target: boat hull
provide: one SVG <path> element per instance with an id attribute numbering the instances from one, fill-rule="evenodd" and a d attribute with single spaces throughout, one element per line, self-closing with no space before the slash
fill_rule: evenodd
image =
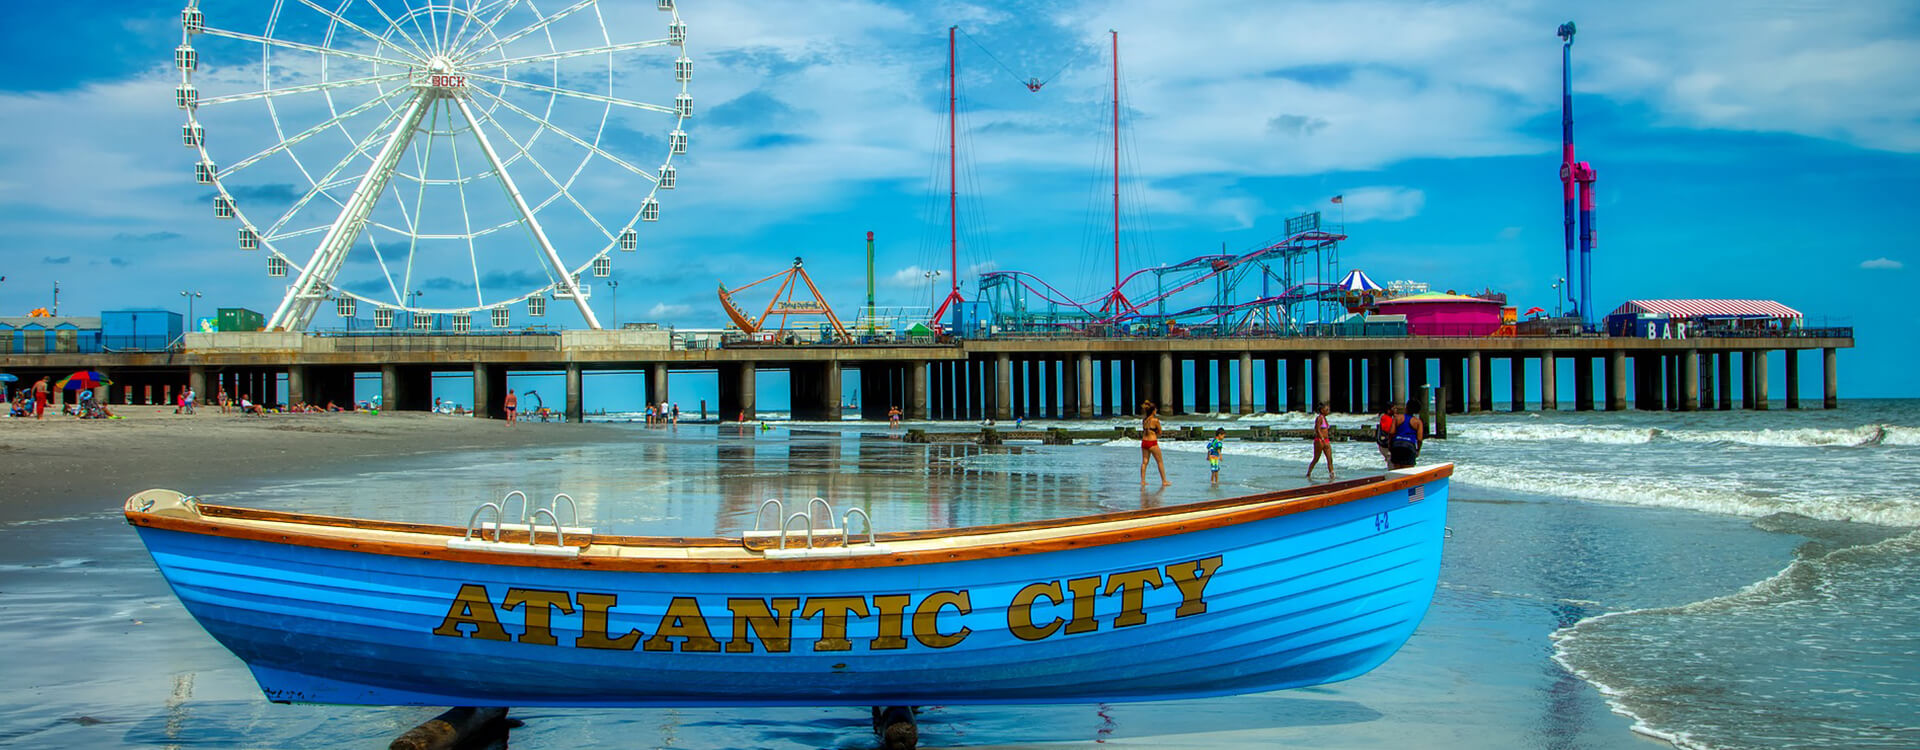
<path id="1" fill-rule="evenodd" d="M 917 564 L 753 572 L 607 570 L 415 558 L 136 525 L 178 598 L 209 633 L 248 664 L 268 699 L 283 702 L 392 705 L 625 706 L 772 706 L 1084 703 L 1185 698 L 1310 686 L 1356 677 L 1382 663 L 1404 643 L 1422 619 L 1438 580 L 1448 489 L 1444 475 L 1423 484 L 1286 515 L 1095 546 Z"/>

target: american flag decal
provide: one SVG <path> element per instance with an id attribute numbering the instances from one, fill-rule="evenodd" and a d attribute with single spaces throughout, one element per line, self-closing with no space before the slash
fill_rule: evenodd
<path id="1" fill-rule="evenodd" d="M 1408 499 L 1409 503 L 1418 502 L 1424 499 L 1424 486 L 1415 486 L 1408 491 Z"/>

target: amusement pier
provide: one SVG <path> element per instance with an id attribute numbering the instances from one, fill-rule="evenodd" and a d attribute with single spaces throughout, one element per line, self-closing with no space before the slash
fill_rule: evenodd
<path id="1" fill-rule="evenodd" d="M 60 317 L 56 281 L 52 309 L 0 320 L 0 370 L 24 386 L 44 376 L 61 380 L 55 395 L 70 401 L 85 387 L 103 404 L 173 403 L 188 388 L 203 402 L 244 397 L 267 408 L 433 410 L 435 375 L 470 376 L 473 390 L 461 411 L 503 417 L 510 374 L 565 374 L 561 416 L 582 418 L 590 373 L 640 373 L 648 405 L 668 403 L 670 377 L 716 377 L 720 420 L 756 420 L 760 373 L 785 372 L 791 417 L 802 420 L 885 419 L 895 406 L 910 420 L 1076 419 L 1135 416 L 1149 399 L 1170 415 L 1299 412 L 1323 404 L 1340 413 L 1379 411 L 1392 401 L 1454 414 L 1508 409 L 1643 410 L 1767 409 L 1772 370 L 1784 373 L 1784 407 L 1802 408 L 1802 352 L 1818 351 L 1824 409 L 1838 403 L 1837 350 L 1854 346 L 1852 328 L 1816 325 L 1784 303 L 1752 299 L 1640 299 L 1602 308 L 1593 294 L 1597 169 L 1575 157 L 1571 77 L 1574 24 L 1557 28 L 1563 86 L 1557 203 L 1564 208 L 1564 267 L 1551 302 L 1511 305 L 1504 291 L 1442 292 L 1416 279 L 1378 283 L 1340 255 L 1348 236 L 1341 195 L 1338 220 L 1311 211 L 1290 217 L 1268 241 L 1132 270 L 1122 267 L 1122 97 L 1119 32 L 1104 34 L 1111 108 L 1101 118 L 1112 152 L 1111 266 L 1058 285 L 1019 269 L 990 270 L 961 287 L 959 27 L 947 28 L 945 131 L 946 268 L 926 271 L 929 305 L 919 309 L 876 305 L 874 235 L 866 232 L 866 302 L 846 325 L 797 259 L 773 275 L 717 292 L 730 326 L 700 330 L 619 319 L 614 260 L 638 252 L 678 179 L 674 159 L 688 152 L 694 63 L 685 51 L 687 29 L 673 1 L 660 0 L 659 39 L 497 60 L 495 51 L 515 37 L 415 48 L 384 42 L 377 55 L 303 46 L 373 66 L 370 76 L 325 84 L 343 91 L 385 91 L 335 119 L 366 111 L 389 116 L 353 131 L 364 136 L 330 176 L 276 219 L 227 188 L 236 172 L 305 139 L 306 134 L 224 167 L 209 150 L 200 114 L 276 94 L 201 92 L 197 48 L 213 39 L 262 39 L 222 29 L 193 2 L 182 11 L 175 104 L 186 115 L 181 134 L 196 183 L 213 187 L 212 216 L 237 225 L 237 251 L 264 259 L 266 274 L 290 282 L 272 314 L 222 307 L 215 318 L 194 319 L 199 290 L 180 290 L 188 314 L 157 308 L 111 309 L 89 317 Z M 594 232 L 563 230 L 549 204 L 585 205 L 519 144 L 551 130 L 644 188 L 630 215 L 586 216 Z M 500 68 L 644 49 L 658 54 L 663 99 L 654 101 L 516 85 Z M 666 153 L 614 155 L 599 131 L 545 119 L 536 100 L 573 94 L 655 116 Z M 480 247 L 514 237 L 530 237 L 548 286 L 498 294 L 480 288 L 482 261 L 528 249 Z M 455 256 L 453 277 L 474 278 L 474 300 L 426 300 L 413 271 L 443 245 Z M 338 278 L 362 239 L 392 296 Z M 465 187 L 495 181 L 505 202 L 475 209 Z M 461 222 L 429 229 L 426 203 L 458 208 Z M 379 211 L 397 174 L 420 195 Z M 379 252 L 376 238 L 407 247 L 402 274 Z M 471 149 L 467 162 L 428 159 L 436 147 Z M 340 209 L 299 213 L 320 192 Z M 377 402 L 355 383 L 375 372 L 380 379 Z M 1036 94 L 1048 81 L 1035 77 L 1020 84 Z M 548 319 L 549 304 L 579 323 Z M 399 169 L 413 153 L 421 175 Z"/>
<path id="2" fill-rule="evenodd" d="M 355 376 L 379 372 L 385 410 L 430 410 L 435 373 L 471 374 L 474 413 L 500 417 L 509 373 L 564 373 L 566 418 L 580 419 L 588 372 L 643 372 L 648 403 L 666 403 L 669 379 L 677 374 L 718 373 L 721 419 L 756 419 L 757 377 L 765 371 L 787 371 L 793 419 L 832 420 L 848 417 L 841 396 L 848 378 L 858 378 L 859 417 L 883 421 L 893 405 L 915 420 L 1131 417 L 1148 398 L 1170 414 L 1242 414 L 1299 411 L 1324 402 L 1337 412 L 1374 411 L 1433 385 L 1443 388 L 1451 414 L 1508 409 L 1644 410 L 1767 409 L 1771 369 L 1785 374 L 1784 407 L 1803 408 L 1802 353 L 1817 350 L 1824 409 L 1837 406 L 1837 350 L 1854 346 L 1851 328 L 1782 328 L 1721 337 L 1657 338 L 1588 335 L 1442 336 L 1022 337 L 847 344 L 744 341 L 702 348 L 701 339 L 664 330 L 634 330 L 385 335 L 231 332 L 185 334 L 176 348 L 157 351 L 8 353 L 0 356 L 0 367 L 27 382 L 91 367 L 109 376 L 95 395 L 109 403 L 169 403 L 183 385 L 210 402 L 215 388 L 251 395 L 261 403 L 353 404 Z M 1561 402 L 1562 379 L 1573 381 L 1571 403 Z M 1494 372 L 1504 370 L 1508 387 L 1496 394 Z"/>

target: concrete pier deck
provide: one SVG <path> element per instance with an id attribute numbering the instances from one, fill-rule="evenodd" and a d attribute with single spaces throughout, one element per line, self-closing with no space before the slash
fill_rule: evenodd
<path id="1" fill-rule="evenodd" d="M 1444 386 L 1449 413 L 1495 409 L 1493 372 L 1506 359 L 1510 392 L 1510 409 L 1667 410 L 1769 408 L 1768 371 L 1777 364 L 1786 378 L 1785 408 L 1800 407 L 1800 353 L 1820 351 L 1824 408 L 1838 404 L 1836 350 L 1855 346 L 1850 332 L 1744 338 L 1650 339 L 1609 337 L 1171 338 L 1001 338 L 944 343 L 832 345 L 730 344 L 722 348 L 680 348 L 668 332 L 623 330 L 454 335 L 322 335 L 275 332 L 188 334 L 175 349 L 157 352 L 0 354 L 0 368 L 27 383 L 41 375 L 62 376 L 80 368 L 106 371 L 114 384 L 96 395 L 112 403 L 169 402 L 184 384 L 210 404 L 216 387 L 264 403 L 351 403 L 356 374 L 379 372 L 385 409 L 429 409 L 434 373 L 471 373 L 475 410 L 483 416 L 499 416 L 508 372 L 565 372 L 565 415 L 579 419 L 587 371 L 643 372 L 649 402 L 664 402 L 672 373 L 717 372 L 721 418 L 756 417 L 756 375 L 764 369 L 788 372 L 794 419 L 840 419 L 844 377 L 858 377 L 862 418 L 881 420 L 895 404 L 911 419 L 958 420 L 1131 416 L 1149 399 L 1166 414 L 1304 411 L 1324 402 L 1337 412 L 1372 412 L 1430 386 Z M 1569 395 L 1559 382 L 1563 372 L 1574 382 Z"/>

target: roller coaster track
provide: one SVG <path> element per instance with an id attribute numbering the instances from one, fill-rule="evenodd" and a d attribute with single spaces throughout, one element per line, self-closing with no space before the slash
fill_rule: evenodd
<path id="1" fill-rule="evenodd" d="M 1086 300 L 1077 300 L 1034 274 L 1018 271 L 998 271 L 981 274 L 980 283 L 983 293 L 991 286 L 1006 285 L 1024 290 L 1034 298 L 1049 304 L 1068 308 L 1085 317 L 1076 324 L 1090 326 L 1122 324 L 1134 320 L 1170 320 L 1211 311 L 1217 313 L 1201 324 L 1213 324 L 1237 312 L 1322 299 L 1331 294 L 1333 285 L 1329 283 L 1297 283 L 1279 295 L 1228 305 L 1204 305 L 1169 314 L 1142 311 L 1204 283 L 1264 261 L 1276 259 L 1287 260 L 1327 247 L 1346 239 L 1346 235 L 1314 229 L 1297 233 L 1254 250 L 1238 254 L 1210 254 L 1193 257 L 1173 264 L 1139 269 L 1125 276 L 1119 284 L 1123 289 L 1144 274 L 1164 275 L 1169 273 L 1198 272 L 1174 287 L 1149 296 L 1136 297 L 1117 310 L 1101 308 L 1113 297 L 1111 289 Z M 1048 324 L 1065 327 L 1076 323 L 1060 322 Z"/>

